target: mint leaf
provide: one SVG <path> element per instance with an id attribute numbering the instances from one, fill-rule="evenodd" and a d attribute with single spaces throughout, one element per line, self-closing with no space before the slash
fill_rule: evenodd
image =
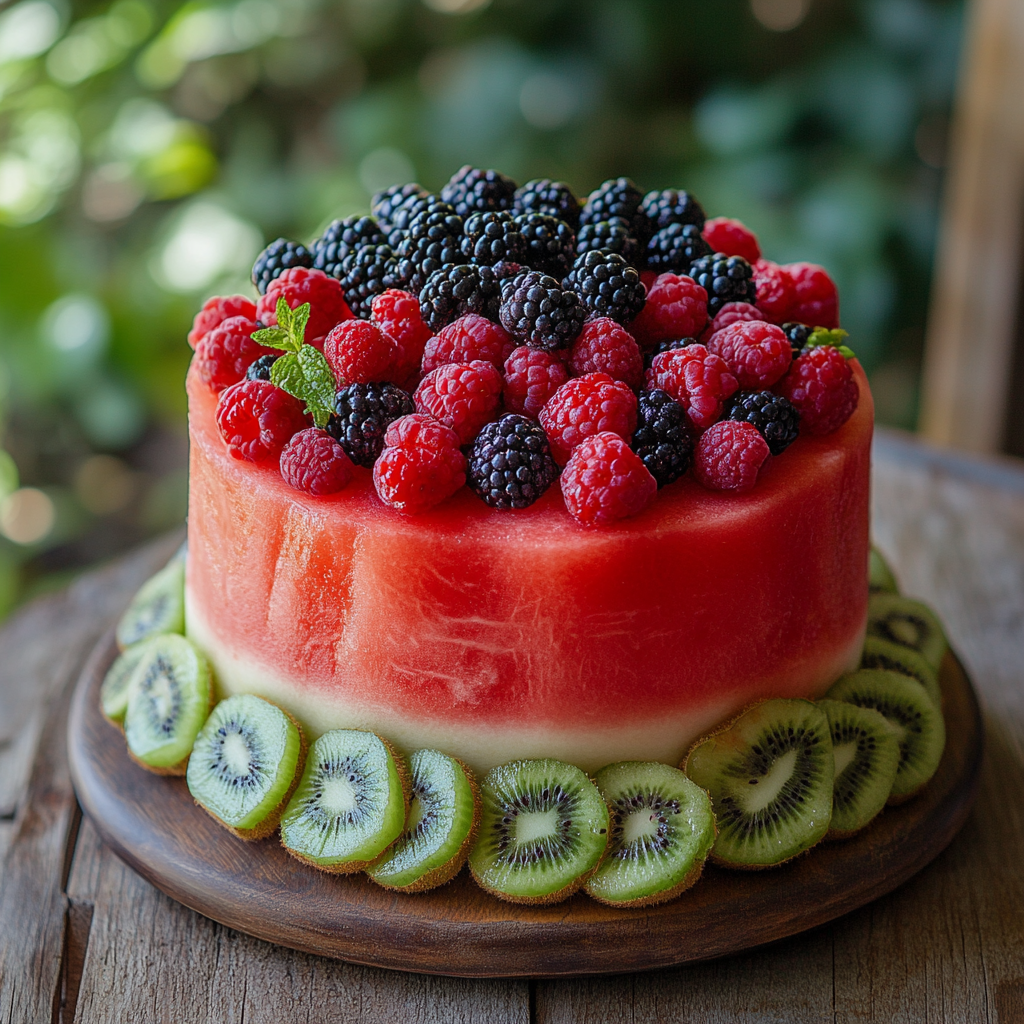
<path id="1" fill-rule="evenodd" d="M 259 344 L 268 347 L 278 349 L 285 349 L 288 341 L 288 336 L 286 331 L 279 327 L 261 328 L 251 334 L 251 338 Z"/>
<path id="2" fill-rule="evenodd" d="M 304 303 L 292 311 L 283 297 L 278 299 L 276 311 L 278 326 L 261 329 L 250 335 L 259 344 L 297 354 L 303 346 L 305 329 L 310 315 L 310 303 Z"/>
<path id="3" fill-rule="evenodd" d="M 819 327 L 813 330 L 806 343 L 806 347 L 816 347 L 826 345 L 830 345 L 838 349 L 843 356 L 848 360 L 855 357 L 853 350 L 843 343 L 843 339 L 848 337 L 848 332 L 840 328 L 828 329 Z"/>
<path id="4" fill-rule="evenodd" d="M 309 345 L 303 345 L 295 357 L 305 381 L 305 392 L 304 399 L 317 427 L 324 428 L 333 412 L 336 392 L 336 382 L 327 360 L 319 350 Z"/>

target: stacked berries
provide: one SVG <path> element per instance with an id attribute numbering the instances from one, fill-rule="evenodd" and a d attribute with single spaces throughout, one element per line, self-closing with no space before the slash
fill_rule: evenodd
<path id="1" fill-rule="evenodd" d="M 219 394 L 216 422 L 232 456 L 277 465 L 287 484 L 315 498 L 336 493 L 367 469 L 382 503 L 407 514 L 422 513 L 466 486 L 495 510 L 526 509 L 558 480 L 567 511 L 583 526 L 600 526 L 642 511 L 658 492 L 689 474 L 705 489 L 747 491 L 800 434 L 823 435 L 840 428 L 858 405 L 858 384 L 841 339 L 836 288 L 824 268 L 805 263 L 779 265 L 763 257 L 756 236 L 738 220 L 706 217 L 700 202 L 682 189 L 643 192 L 628 177 L 606 180 L 581 203 L 565 183 L 538 178 L 520 187 L 500 172 L 465 166 L 436 195 L 416 184 L 392 187 L 374 197 L 371 214 L 336 220 L 310 246 L 279 238 L 263 251 L 252 269 L 257 301 L 240 296 L 211 298 L 197 315 L 190 334 L 197 378 Z"/>

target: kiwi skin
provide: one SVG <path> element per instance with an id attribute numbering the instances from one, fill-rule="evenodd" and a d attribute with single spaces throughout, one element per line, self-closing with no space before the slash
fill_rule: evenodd
<path id="1" fill-rule="evenodd" d="M 631 900 L 607 900 L 589 891 L 587 895 L 596 901 L 604 905 L 620 908 L 636 908 L 650 906 L 670 901 L 676 898 L 694 885 L 701 878 L 706 858 L 694 865 L 684 878 L 672 888 Z M 717 838 L 718 832 L 716 825 L 713 838 Z M 599 863 L 587 877 L 601 865 Z"/>
<path id="2" fill-rule="evenodd" d="M 471 791 L 473 800 L 473 823 L 470 830 L 455 856 L 449 861 L 404 887 L 389 885 L 373 879 L 375 883 L 383 888 L 396 892 L 413 893 L 423 892 L 447 884 L 461 871 L 476 840 L 479 829 L 481 814 L 481 801 L 478 783 L 473 772 L 466 763 L 452 755 L 448 755 L 462 768 Z M 381 860 L 387 855 L 390 846 L 371 864 Z"/>
<path id="3" fill-rule="evenodd" d="M 295 725 L 298 731 L 300 744 L 296 767 L 292 782 L 279 803 L 268 815 L 265 819 L 251 829 L 238 829 L 226 823 L 201 803 L 194 801 L 198 806 L 223 828 L 245 841 L 257 841 L 269 837 L 277 828 L 284 810 L 302 776 L 308 751 L 308 744 L 301 725 L 287 710 L 270 701 L 265 702 L 276 707 Z"/>

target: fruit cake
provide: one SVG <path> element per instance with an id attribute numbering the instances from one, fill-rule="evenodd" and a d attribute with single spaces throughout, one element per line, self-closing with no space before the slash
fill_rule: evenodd
<path id="1" fill-rule="evenodd" d="M 186 598 L 187 635 L 211 660 L 219 696 L 255 693 L 288 710 L 312 739 L 334 729 L 374 730 L 407 750 L 438 748 L 481 771 L 515 758 L 556 758 L 592 772 L 612 762 L 643 759 L 678 764 L 694 738 L 761 697 L 817 698 L 860 660 L 866 625 L 872 403 L 865 376 L 839 330 L 836 288 L 821 267 L 764 260 L 754 235 L 736 220 L 706 218 L 695 198 L 676 188 L 643 193 L 627 178 L 606 181 L 581 204 L 563 183 L 537 179 L 520 187 L 496 172 L 464 168 L 437 195 L 410 184 L 375 196 L 371 215 L 336 220 L 309 247 L 279 238 L 262 253 L 252 273 L 258 296 L 215 298 L 203 305 L 189 338 L 196 352 L 187 380 L 191 447 Z"/>

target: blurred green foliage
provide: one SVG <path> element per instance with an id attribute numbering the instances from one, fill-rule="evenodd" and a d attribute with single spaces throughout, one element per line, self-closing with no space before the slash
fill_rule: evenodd
<path id="1" fill-rule="evenodd" d="M 945 135 L 961 34 L 961 6 L 944 0 L 318 0 L 113 0 L 21 0 L 0 10 L 0 405 L 4 427 L 0 481 L 0 614 L 21 598 L 182 518 L 185 498 L 185 333 L 199 301 L 212 292 L 247 289 L 248 268 L 264 242 L 280 235 L 308 240 L 331 218 L 364 209 L 375 189 L 412 178 L 437 189 L 462 162 L 498 168 L 522 181 L 534 176 L 561 177 L 583 195 L 608 176 L 630 174 L 644 188 L 682 186 L 698 195 L 710 215 L 736 215 L 756 230 L 770 259 L 821 261 L 840 284 L 844 325 L 873 379 L 881 420 L 912 426 Z"/>

